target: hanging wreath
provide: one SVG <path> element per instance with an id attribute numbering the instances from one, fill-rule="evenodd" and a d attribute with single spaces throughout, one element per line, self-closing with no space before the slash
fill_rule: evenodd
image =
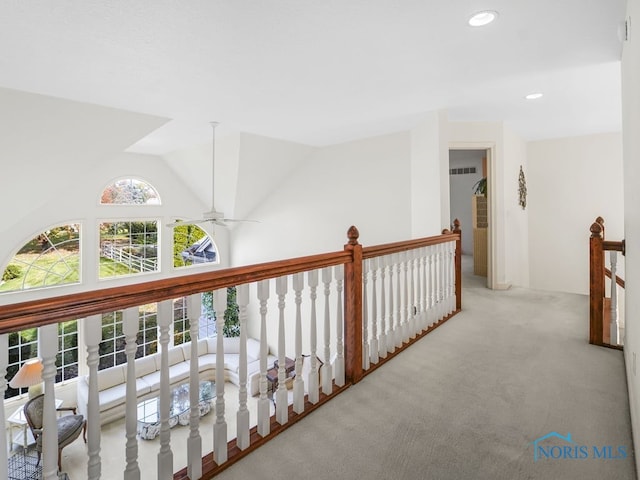
<path id="1" fill-rule="evenodd" d="M 527 192 L 526 181 L 522 166 L 520 166 L 519 179 L 519 204 L 523 210 L 526 208 L 526 200 Z"/>

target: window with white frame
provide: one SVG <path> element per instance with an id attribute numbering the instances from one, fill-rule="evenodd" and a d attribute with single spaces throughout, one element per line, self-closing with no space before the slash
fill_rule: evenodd
<path id="1" fill-rule="evenodd" d="M 146 182 L 138 179 L 128 178 L 117 180 L 117 181 L 107 186 L 103 191 L 100 198 L 100 203 L 104 205 L 114 204 L 117 205 L 157 205 L 161 203 L 159 194 L 153 186 Z"/>
<path id="2" fill-rule="evenodd" d="M 60 322 L 58 325 L 58 353 L 56 357 L 56 364 L 57 368 L 55 381 L 57 383 L 72 379 L 78 376 L 78 329 L 77 320 L 70 320 L 72 321 Z"/>
<path id="3" fill-rule="evenodd" d="M 22 246 L 9 262 L 0 280 L 0 293 L 5 292 L 47 287 L 80 282 L 80 226 L 76 224 L 65 224 L 43 231 L 31 239 Z"/>
<path id="4" fill-rule="evenodd" d="M 48 229 L 26 242 L 7 265 L 0 280 L 0 292 L 40 288 L 81 282 L 80 223 L 70 223 Z M 160 271 L 158 222 L 138 214 L 136 218 L 111 219 L 99 223 L 99 257 L 98 278 L 102 279 Z M 219 263 L 217 248 L 211 236 L 197 225 L 178 225 L 173 230 L 173 267 L 177 268 L 206 263 Z M 129 205 L 142 207 L 160 204 L 160 196 L 154 187 L 144 181 L 130 178 L 116 181 L 104 189 L 100 198 L 100 205 Z M 99 370 L 126 363 L 123 311 L 102 314 L 102 339 L 99 345 Z M 69 320 L 58 324 L 58 352 L 56 356 L 56 382 L 63 382 L 77 377 L 81 338 L 78 334 L 78 320 Z M 6 378 L 10 381 L 27 359 L 38 357 L 38 328 L 33 328 L 9 334 L 9 362 Z M 139 326 L 136 341 L 137 345 L 136 358 L 156 353 L 158 348 L 157 303 L 139 306 Z M 187 315 L 186 298 L 175 299 L 171 346 L 191 341 L 189 319 Z M 202 296 L 202 310 L 199 323 L 199 338 L 216 336 L 216 325 L 212 307 L 212 294 L 205 292 Z M 18 390 L 7 387 L 5 398 L 25 393 L 26 389 Z"/>
<path id="5" fill-rule="evenodd" d="M 137 343 L 136 358 L 157 353 L 158 349 L 158 336 L 157 313 L 157 303 L 144 305 L 139 307 L 139 327 L 136 342 Z"/>
<path id="6" fill-rule="evenodd" d="M 178 225 L 173 228 L 173 262 L 174 268 L 180 268 L 194 265 L 210 263 L 219 263 L 217 248 L 212 238 L 202 229 L 198 225 L 186 224 L 184 225 Z"/>
<path id="7" fill-rule="evenodd" d="M 103 222 L 99 224 L 99 241 L 100 255 L 99 278 L 103 279 L 121 276 L 138 274 L 158 271 L 158 240 L 157 223 L 154 219 L 150 221 L 125 221 Z"/>
<path id="8" fill-rule="evenodd" d="M 6 378 L 9 381 L 14 377 L 22 365 L 28 360 L 38 356 L 38 328 L 31 328 L 17 332 L 12 332 L 8 334 L 8 362 Z M 7 385 L 4 397 L 6 399 L 26 393 L 27 389 L 15 389 Z"/>
<path id="9" fill-rule="evenodd" d="M 125 363 L 127 358 L 124 351 L 125 343 L 125 339 L 123 331 L 123 311 L 115 311 L 117 312 L 106 313 L 102 314 L 102 341 L 100 342 L 98 351 L 99 357 L 98 369 L 102 369 Z"/>

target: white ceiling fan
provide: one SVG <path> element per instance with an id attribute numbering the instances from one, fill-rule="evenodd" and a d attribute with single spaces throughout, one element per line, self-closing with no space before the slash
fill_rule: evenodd
<path id="1" fill-rule="evenodd" d="M 229 223 L 252 222 L 259 223 L 257 220 L 225 218 L 224 213 L 217 211 L 214 206 L 214 201 L 215 197 L 214 193 L 215 171 L 215 130 L 219 123 L 220 122 L 210 122 L 213 130 L 212 165 L 211 198 L 211 210 L 204 213 L 202 219 L 194 219 L 178 220 L 172 223 L 167 224 L 168 227 L 172 227 L 209 222 L 220 226 L 227 227 Z"/>

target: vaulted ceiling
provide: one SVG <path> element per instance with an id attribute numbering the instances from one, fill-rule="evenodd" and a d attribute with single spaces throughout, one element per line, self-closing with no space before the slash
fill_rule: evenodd
<path id="1" fill-rule="evenodd" d="M 620 130 L 620 32 L 624 19 L 624 0 L 383 0 L 193 0 L 185 1 L 153 0 L 13 1 L 3 2 L 0 20 L 0 86 L 168 118 L 169 122 L 133 145 L 131 151 L 160 154 L 211 140 L 210 120 L 220 121 L 223 129 L 244 131 L 314 145 L 325 145 L 410 128 L 419 122 L 425 112 L 446 109 L 452 121 L 503 121 L 526 140 Z M 469 27 L 468 17 L 481 8 L 498 11 L 498 20 L 485 27 Z M 536 90 L 545 94 L 540 100 L 526 101 L 523 96 Z"/>

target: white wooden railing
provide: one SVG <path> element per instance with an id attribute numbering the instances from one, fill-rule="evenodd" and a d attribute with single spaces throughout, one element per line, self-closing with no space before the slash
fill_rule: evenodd
<path id="1" fill-rule="evenodd" d="M 357 381 L 460 310 L 460 233 L 458 224 L 454 233 L 446 231 L 440 236 L 364 248 L 357 243 L 358 233 L 352 226 L 344 251 L 196 275 L 0 307 L 0 352 L 6 352 L 7 332 L 39 325 L 41 340 L 57 337 L 56 321 L 71 318 L 82 318 L 88 370 L 87 433 L 87 468 L 75 478 L 101 479 L 105 470 L 121 469 L 124 480 L 137 480 L 146 475 L 160 479 L 209 478 Z M 225 392 L 224 343 L 221 334 L 217 339 L 215 382 L 215 416 L 212 445 L 203 445 L 199 413 L 198 336 L 202 291 L 213 291 L 218 333 L 223 330 L 226 287 L 237 286 L 240 328 L 240 348 L 237 397 L 230 403 Z M 127 371 L 124 437 L 125 465 L 103 465 L 98 394 L 98 346 L 101 340 L 101 313 L 123 308 L 123 329 L 126 340 Z M 141 472 L 138 456 L 135 342 L 139 327 L 138 307 L 157 300 L 161 372 L 160 387 L 160 434 L 156 472 Z M 174 449 L 184 447 L 172 445 L 170 425 L 169 331 L 172 320 L 172 299 L 187 295 L 191 342 L 190 375 L 189 379 L 191 411 L 187 447 L 187 466 L 174 465 Z M 40 342 L 45 388 L 45 430 L 41 478 L 47 480 L 57 479 L 56 417 L 54 403 L 56 342 Z M 259 393 L 256 399 L 248 397 L 247 340 L 250 323 L 260 334 Z M 268 396 L 267 357 L 269 350 L 278 352 L 278 385 L 271 401 Z M 286 356 L 295 360 L 295 374 L 292 390 L 287 390 Z M 5 391 L 6 354 L 0 354 L 0 393 Z M 6 471 L 6 435 L 0 441 L 0 472 Z M 251 418 L 248 402 L 256 402 L 256 418 Z M 229 432 L 229 416 L 235 415 L 234 431 Z M 236 411 L 229 411 L 229 405 L 237 405 Z M 0 404 L 0 415 L 4 415 L 4 405 Z"/>

